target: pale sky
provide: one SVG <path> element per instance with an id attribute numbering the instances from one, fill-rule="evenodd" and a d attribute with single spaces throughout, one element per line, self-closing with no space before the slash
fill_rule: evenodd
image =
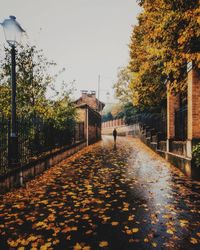
<path id="1" fill-rule="evenodd" d="M 135 0 L 0 0 L 0 23 L 10 15 L 15 15 L 21 25 L 26 31 L 31 42 L 37 45 L 37 47 L 43 49 L 45 55 L 48 59 L 53 60 L 58 64 L 58 70 L 64 67 L 67 69 L 60 77 L 57 83 L 58 87 L 62 80 L 69 82 L 76 79 L 75 87 L 77 88 L 76 97 L 80 95 L 80 90 L 97 90 L 98 82 L 98 75 L 101 75 L 100 88 L 100 100 L 107 101 L 106 96 L 106 92 L 110 92 L 112 97 L 112 86 L 116 78 L 118 68 L 127 65 L 129 58 L 128 44 L 129 44 L 132 26 L 137 23 L 136 18 L 140 10 Z M 0 31 L 0 46 L 5 43 L 3 31 Z M 113 101 L 111 96 L 110 101 Z"/>

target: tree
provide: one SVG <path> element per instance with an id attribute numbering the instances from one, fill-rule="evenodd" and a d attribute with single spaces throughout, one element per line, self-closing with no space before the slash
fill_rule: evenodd
<path id="1" fill-rule="evenodd" d="M 131 78 L 131 74 L 130 70 L 126 67 L 122 67 L 124 68 L 120 68 L 120 69 L 117 76 L 117 81 L 113 86 L 113 87 L 115 91 L 115 96 L 123 103 L 125 103 L 131 101 L 133 97 L 133 92 L 132 94 L 130 86 Z"/>
<path id="2" fill-rule="evenodd" d="M 199 44 L 200 40 L 200 21 L 199 17 L 200 11 L 198 0 L 191 1 L 179 0 L 145 0 L 137 2 L 144 8 L 138 19 L 138 24 L 133 29 L 130 45 L 130 62 L 129 67 L 130 71 L 135 73 L 135 78 L 131 80 L 130 88 L 132 91 L 137 93 L 138 104 L 142 106 L 161 105 L 166 95 L 165 93 L 166 89 L 164 83 L 166 78 L 169 77 L 174 92 L 185 92 L 186 88 L 186 66 L 188 61 L 194 61 L 196 66 L 200 68 Z"/>
<path id="3" fill-rule="evenodd" d="M 52 67 L 56 64 L 47 60 L 42 51 L 33 46 L 26 45 L 18 48 L 16 59 L 17 98 L 17 115 L 19 119 L 23 118 L 23 120 L 27 118 L 29 119 L 26 121 L 33 121 L 32 125 L 37 126 L 37 120 L 41 121 L 55 129 L 55 131 L 61 131 L 69 135 L 73 133 L 75 123 L 76 111 L 70 97 L 73 91 L 73 82 L 69 84 L 65 82 L 62 83 L 61 91 L 55 91 L 54 83 L 58 74 L 54 76 L 50 75 L 49 70 Z M 1 60 L 0 65 L 0 108 L 1 112 L 5 117 L 9 118 L 11 114 L 11 107 L 10 101 L 11 97 L 10 78 L 10 53 L 8 49 L 5 49 L 5 58 Z M 54 98 L 47 98 L 47 93 L 50 89 L 53 90 Z M 38 133 L 37 129 L 35 126 L 35 133 L 36 134 Z M 35 136 L 32 130 L 33 138 Z"/>
<path id="4" fill-rule="evenodd" d="M 19 116 L 31 115 L 35 113 L 43 115 L 46 113 L 48 106 L 48 102 L 45 96 L 48 88 L 52 85 L 53 79 L 48 72 L 49 67 L 56 64 L 48 61 L 43 55 L 41 50 L 37 50 L 35 46 L 25 45 L 27 46 L 20 46 L 17 52 L 16 61 L 17 96 L 17 112 Z M 1 93 L 0 106 L 4 115 L 9 116 L 10 110 L 10 98 L 11 93 L 10 88 L 10 72 L 11 70 L 10 53 L 8 49 L 5 49 L 5 57 L 0 63 L 1 68 L 0 75 L 1 79 L 0 83 Z"/>

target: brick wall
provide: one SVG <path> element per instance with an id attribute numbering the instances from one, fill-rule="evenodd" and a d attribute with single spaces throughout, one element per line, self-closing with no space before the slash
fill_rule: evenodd
<path id="1" fill-rule="evenodd" d="M 114 120 L 113 120 L 105 122 L 102 123 L 102 128 L 118 127 L 125 125 L 124 120 L 122 119 L 116 119 Z"/>
<path id="2" fill-rule="evenodd" d="M 188 77 L 187 81 L 188 85 L 188 138 L 189 140 L 196 139 L 200 139 L 200 73 L 198 69 L 192 68 L 188 73 Z"/>

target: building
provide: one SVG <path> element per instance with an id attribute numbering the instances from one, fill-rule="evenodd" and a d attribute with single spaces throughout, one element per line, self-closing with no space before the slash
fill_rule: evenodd
<path id="1" fill-rule="evenodd" d="M 75 101 L 75 103 L 78 107 L 78 105 L 86 104 L 92 109 L 97 112 L 101 113 L 105 105 L 103 102 L 99 101 L 96 97 L 96 91 L 89 91 L 91 92 L 84 90 L 81 91 L 82 94 L 80 98 Z"/>
<path id="2" fill-rule="evenodd" d="M 99 101 L 96 97 L 96 92 L 94 91 L 89 92 L 87 91 L 82 91 L 82 96 L 74 102 L 76 104 L 77 110 L 77 123 L 84 123 L 84 137 L 87 141 L 88 145 L 93 143 L 101 139 L 101 112 L 105 104 Z"/>

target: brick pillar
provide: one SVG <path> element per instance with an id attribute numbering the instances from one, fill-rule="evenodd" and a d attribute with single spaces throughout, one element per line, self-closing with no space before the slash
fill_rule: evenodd
<path id="1" fill-rule="evenodd" d="M 179 95 L 174 95 L 170 89 L 170 82 L 168 82 L 167 85 L 167 152 L 170 152 L 170 144 L 171 140 L 175 137 L 175 111 L 180 108 L 180 100 Z"/>
<path id="2" fill-rule="evenodd" d="M 193 67 L 192 63 L 188 63 L 188 76 L 187 80 L 188 88 L 188 129 L 187 152 L 187 156 L 190 157 L 192 156 L 192 146 L 199 142 L 200 140 L 200 70 Z"/>
<path id="3" fill-rule="evenodd" d="M 119 119 L 117 119 L 117 124 L 115 125 L 119 126 Z"/>
<path id="4" fill-rule="evenodd" d="M 175 95 L 171 92 L 169 82 L 167 85 L 167 139 L 173 139 L 175 136 L 175 111 L 180 108 L 180 102 L 179 95 Z"/>
<path id="5" fill-rule="evenodd" d="M 196 139 L 200 139 L 200 72 L 197 72 L 199 71 L 195 69 L 191 69 L 188 73 L 188 77 L 187 81 L 188 85 L 188 138 L 189 140 Z"/>

